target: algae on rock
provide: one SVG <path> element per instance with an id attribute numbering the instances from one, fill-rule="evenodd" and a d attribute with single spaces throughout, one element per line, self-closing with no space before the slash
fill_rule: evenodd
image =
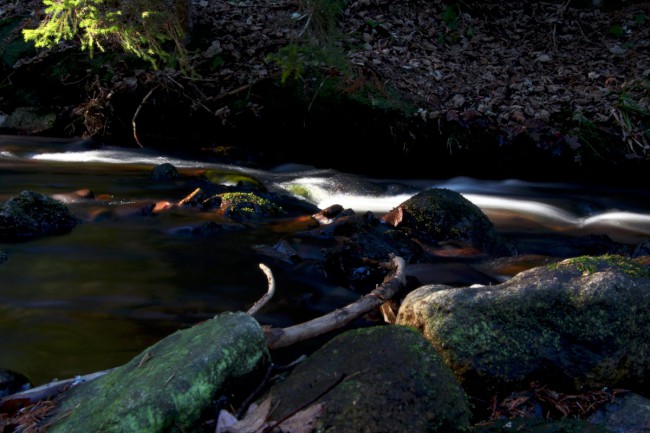
<path id="1" fill-rule="evenodd" d="M 279 404 L 268 417 L 277 420 L 306 404 L 324 403 L 325 413 L 317 421 L 317 431 L 334 433 L 371 433 L 379 431 L 398 432 L 402 431 L 451 433 L 464 431 L 469 425 L 470 411 L 466 395 L 457 380 L 428 341 L 411 329 L 402 326 L 390 325 L 351 330 L 337 336 L 296 367 L 286 380 L 275 385 L 270 391 L 273 401 L 272 406 Z"/>
<path id="2" fill-rule="evenodd" d="M 160 433 L 189 431 L 199 421 L 203 411 L 219 396 L 235 391 L 230 387 L 237 386 L 236 391 L 247 393 L 242 385 L 264 371 L 264 364 L 268 362 L 270 357 L 262 329 L 252 317 L 244 313 L 224 313 L 188 329 L 178 331 L 145 350 L 126 364 L 93 381 L 77 385 L 64 394 L 48 432 L 53 433 L 76 432 L 110 433 Z"/>

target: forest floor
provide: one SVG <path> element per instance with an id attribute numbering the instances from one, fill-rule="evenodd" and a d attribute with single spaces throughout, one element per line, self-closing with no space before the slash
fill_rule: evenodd
<path id="1" fill-rule="evenodd" d="M 141 145 L 159 142 L 162 135 L 172 136 L 172 128 L 185 130 L 185 139 L 211 142 L 261 139 L 246 132 L 251 120 L 267 119 L 264 126 L 275 125 L 282 137 L 310 123 L 316 132 L 296 138 L 296 142 L 315 141 L 317 150 L 337 139 L 322 131 L 354 129 L 349 141 L 371 141 L 376 149 L 383 149 L 376 128 L 385 130 L 394 152 L 411 153 L 410 165 L 421 155 L 462 154 L 469 145 L 472 126 L 490 132 L 491 146 L 478 134 L 485 148 L 473 157 L 478 159 L 524 137 L 539 150 L 574 163 L 617 160 L 649 160 L 650 148 L 650 2 L 617 2 L 619 7 L 597 9 L 572 0 L 522 3 L 509 0 L 478 2 L 357 0 L 344 2 L 336 21 L 336 34 L 328 33 L 325 6 L 333 2 L 270 0 L 215 1 L 197 0 L 191 2 L 192 39 L 189 44 L 192 78 L 170 68 L 153 71 L 145 65 L 135 67 L 110 56 L 98 57 L 90 67 L 65 68 L 65 53 L 78 52 L 78 44 L 68 42 L 51 51 L 27 51 L 5 70 L 0 96 L 0 109 L 7 120 L 19 104 L 10 94 L 34 83 L 34 76 L 43 76 L 42 64 L 59 63 L 59 91 L 75 95 L 66 99 L 57 94 L 57 116 L 67 112 L 65 133 L 99 138 L 111 135 L 129 137 L 138 112 L 141 135 L 132 134 Z M 291 89 L 277 97 L 282 67 L 297 66 L 289 60 L 269 57 L 291 43 L 303 43 L 316 34 L 333 42 L 343 59 L 334 56 L 325 63 L 310 59 L 306 50 L 301 61 L 306 70 L 290 79 Z M 0 1 L 0 21 L 21 15 L 23 22 L 4 35 L 3 58 L 7 63 L 9 43 L 21 29 L 35 26 L 42 15 L 41 1 Z M 372 114 L 349 121 L 355 107 L 332 114 L 338 108 L 323 101 L 335 94 L 374 109 L 378 113 L 401 113 L 398 117 Z M 239 128 L 233 135 L 215 131 L 211 137 L 197 130 L 214 129 L 214 123 Z M 296 92 L 303 98 L 296 112 L 287 111 Z M 3 128 L 10 132 L 25 132 L 6 122 Z M 313 117 L 325 117 L 319 130 Z M 191 119 L 183 117 L 189 112 L 202 114 Z M 277 99 L 286 98 L 285 106 L 279 108 Z M 286 120 L 299 112 L 296 121 Z M 140 110 L 148 104 L 156 109 Z M 121 124 L 122 135 L 114 133 Z"/>

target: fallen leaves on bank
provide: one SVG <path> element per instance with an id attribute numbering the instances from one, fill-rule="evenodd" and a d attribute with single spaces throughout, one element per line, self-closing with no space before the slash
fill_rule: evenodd
<path id="1" fill-rule="evenodd" d="M 585 419 L 603 405 L 614 401 L 617 396 L 630 391 L 623 389 L 616 389 L 604 388 L 597 390 L 590 390 L 580 393 L 564 393 L 553 390 L 547 386 L 533 381 L 528 389 L 512 393 L 500 400 L 497 395 L 493 396 L 491 403 L 491 420 L 520 417 L 531 417 L 553 419 L 562 419 L 566 418 Z"/>

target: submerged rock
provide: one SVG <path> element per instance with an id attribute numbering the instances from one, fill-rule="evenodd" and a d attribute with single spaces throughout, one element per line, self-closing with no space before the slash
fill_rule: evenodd
<path id="1" fill-rule="evenodd" d="M 507 386 L 523 386 L 534 380 L 553 385 L 561 389 L 600 388 L 605 386 L 626 388 L 647 386 L 650 375 L 650 341 L 647 337 L 647 330 L 650 326 L 650 269 L 622 256 L 589 257 L 585 256 L 525 271 L 500 285 L 454 288 L 442 285 L 424 286 L 408 294 L 400 307 L 396 323 L 417 328 L 430 340 L 467 388 L 488 391 Z"/>
<path id="2" fill-rule="evenodd" d="M 32 386 L 28 378 L 22 374 L 17 372 L 0 368 L 0 398 L 14 393 L 28 389 Z"/>
<path id="3" fill-rule="evenodd" d="M 0 239 L 20 239 L 40 236 L 61 234 L 69 231 L 80 221 L 74 217 L 63 203 L 45 195 L 34 191 L 23 191 L 18 195 L 11 198 L 0 208 Z"/>
<path id="4" fill-rule="evenodd" d="M 225 313 L 188 329 L 178 331 L 145 350 L 126 364 L 92 381 L 79 384 L 65 393 L 52 420 L 46 422 L 54 422 L 48 429 L 49 433 L 77 432 L 152 433 L 192 431 L 205 410 L 220 396 L 241 393 L 246 396 L 255 386 L 249 381 L 263 371 L 264 364 L 269 361 L 269 354 L 261 327 L 252 317 L 244 313 Z"/>
<path id="5" fill-rule="evenodd" d="M 179 174 L 176 168 L 173 164 L 169 163 L 164 163 L 154 166 L 150 174 L 151 179 L 156 180 L 172 180 L 178 178 Z"/>
<path id="6" fill-rule="evenodd" d="M 273 407 L 269 419 L 279 420 L 298 409 L 312 405 L 322 405 L 320 414 L 315 421 L 315 429 L 320 432 L 354 433 L 395 432 L 441 432 L 449 433 L 465 431 L 469 424 L 470 412 L 466 397 L 456 378 L 430 344 L 416 332 L 406 327 L 391 325 L 351 330 L 337 336 L 295 368 L 286 380 L 275 385 L 270 392 Z"/>

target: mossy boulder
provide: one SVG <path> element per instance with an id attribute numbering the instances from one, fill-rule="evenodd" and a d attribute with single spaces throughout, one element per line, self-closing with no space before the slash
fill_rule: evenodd
<path id="1" fill-rule="evenodd" d="M 276 217 L 285 215 L 286 213 L 282 207 L 275 203 L 268 194 L 249 192 L 226 192 L 218 195 L 221 200 L 218 214 L 228 217 L 236 221 L 242 221 L 267 217 Z"/>
<path id="2" fill-rule="evenodd" d="M 461 241 L 492 255 L 510 255 L 512 251 L 509 246 L 496 230 L 494 226 L 480 208 L 455 191 L 443 188 L 431 188 L 415 195 L 399 205 L 383 217 L 384 221 L 407 232 L 411 235 L 426 243 L 437 243 L 447 241 Z"/>
<path id="3" fill-rule="evenodd" d="M 9 129 L 11 131 L 15 131 L 22 134 L 33 134 L 45 131 L 53 127 L 57 118 L 55 112 L 44 111 L 30 107 L 18 107 L 11 113 L 8 116 L 0 126 L 0 127 Z"/>
<path id="4" fill-rule="evenodd" d="M 252 317 L 244 313 L 223 313 L 212 319 L 185 330 L 178 331 L 145 350 L 126 364 L 92 381 L 80 384 L 67 391 L 59 403 L 54 418 L 46 422 L 54 422 L 48 429 L 49 433 L 77 432 L 154 433 L 192 431 L 206 409 L 220 396 L 234 394 L 246 397 L 263 375 L 269 354 L 261 327 Z"/>
<path id="5" fill-rule="evenodd" d="M 582 388 L 612 386 L 628 388 L 646 386 L 650 378 L 650 340 L 646 337 L 650 324 L 650 273 L 648 268 L 620 255 L 568 259 L 555 264 L 524 271 L 500 285 L 456 288 L 442 285 L 423 286 L 408 294 L 400 307 L 396 323 L 417 328 L 430 340 L 467 389 L 491 392 L 505 387 L 524 386 L 534 380 L 553 385 L 558 389 L 578 390 Z"/>
<path id="6" fill-rule="evenodd" d="M 74 217 L 63 203 L 45 195 L 34 191 L 23 191 L 18 195 L 11 198 L 0 208 L 0 239 L 21 239 L 49 235 L 61 234 L 69 231 L 80 221 Z"/>
<path id="7" fill-rule="evenodd" d="M 457 380 L 428 341 L 416 332 L 405 327 L 390 325 L 351 330 L 337 336 L 296 367 L 284 381 L 277 384 L 269 391 L 272 398 L 271 407 L 278 406 L 270 412 L 269 420 L 278 420 L 306 405 L 323 404 L 324 412 L 316 421 L 315 431 L 344 433 L 407 432 L 441 432 L 450 433 L 464 431 L 469 425 L 470 412 L 466 397 Z"/>

